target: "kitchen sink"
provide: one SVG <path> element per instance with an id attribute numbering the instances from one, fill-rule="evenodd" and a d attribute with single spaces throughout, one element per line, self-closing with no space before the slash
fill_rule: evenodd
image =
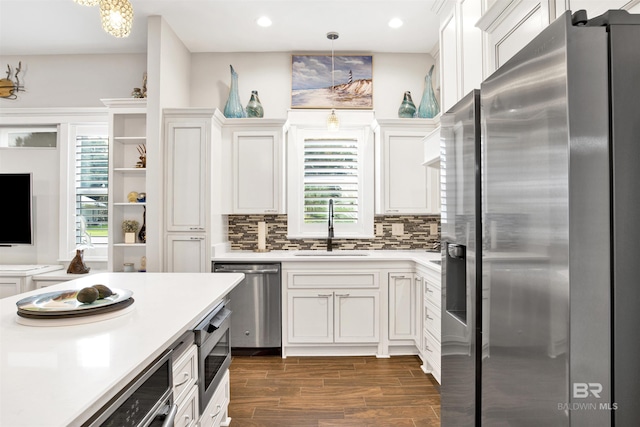
<path id="1" fill-rule="evenodd" d="M 366 252 L 352 251 L 315 251 L 299 251 L 294 254 L 294 256 L 367 256 L 370 254 Z"/>

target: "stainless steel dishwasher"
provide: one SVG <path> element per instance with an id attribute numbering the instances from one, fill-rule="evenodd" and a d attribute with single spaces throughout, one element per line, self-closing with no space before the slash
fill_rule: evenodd
<path id="1" fill-rule="evenodd" d="M 282 328 L 281 299 L 281 278 L 280 263 L 213 262 L 213 273 L 243 273 L 245 278 L 229 295 L 230 303 L 226 306 L 233 312 L 230 323 L 230 342 L 232 355 L 281 355 L 282 340 L 281 335 Z"/>

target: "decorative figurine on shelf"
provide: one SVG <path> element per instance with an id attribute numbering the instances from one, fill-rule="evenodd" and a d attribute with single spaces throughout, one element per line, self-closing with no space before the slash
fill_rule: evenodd
<path id="1" fill-rule="evenodd" d="M 137 149 L 140 155 L 139 158 L 140 159 L 136 164 L 136 168 L 146 168 L 146 146 L 145 144 L 141 144 L 137 146 Z"/>
<path id="2" fill-rule="evenodd" d="M 137 203 L 138 193 L 134 191 L 131 192 L 129 192 L 127 196 L 127 199 L 129 203 Z"/>
<path id="3" fill-rule="evenodd" d="M 143 98 L 147 98 L 147 72 L 143 73 L 143 79 L 142 96 Z"/>
<path id="4" fill-rule="evenodd" d="M 21 61 L 18 66 L 15 70 L 14 77 L 15 81 L 10 77 L 13 71 L 9 63 L 7 66 L 6 78 L 0 80 L 0 98 L 13 99 L 11 100 L 17 99 L 17 92 L 24 91 L 24 86 L 20 84 L 19 76 L 18 76 L 21 70 Z"/>
<path id="5" fill-rule="evenodd" d="M 134 88 L 131 94 L 131 97 L 134 98 L 143 98 L 143 94 L 141 89 L 139 88 Z"/>
<path id="6" fill-rule="evenodd" d="M 68 267 L 67 272 L 69 274 L 86 274 L 90 272 L 90 268 L 85 265 L 83 258 L 83 250 L 79 249 L 76 249 L 76 255 L 71 261 Z"/>
<path id="7" fill-rule="evenodd" d="M 223 111 L 224 116 L 228 118 L 246 118 L 246 114 L 245 110 L 240 101 L 238 90 L 238 74 L 234 69 L 232 65 L 230 65 L 231 78 L 231 82 L 229 91 L 229 95 Z"/>
<path id="8" fill-rule="evenodd" d="M 141 203 L 147 202 L 146 201 L 146 193 L 144 192 L 139 192 L 136 198 L 136 202 Z"/>
<path id="9" fill-rule="evenodd" d="M 417 117 L 422 118 L 434 118 L 440 111 L 438 101 L 436 97 L 433 89 L 432 80 L 432 75 L 434 68 L 433 64 L 428 73 L 425 77 L 425 85 L 423 94 L 422 99 L 417 112 Z"/>
<path id="10" fill-rule="evenodd" d="M 147 260 L 146 256 L 142 256 L 141 258 L 140 265 L 140 272 L 146 272 L 146 268 Z"/>
<path id="11" fill-rule="evenodd" d="M 145 243 L 146 243 L 146 206 L 144 206 L 143 217 L 143 222 L 141 227 L 138 233 L 138 238 L 140 242 Z M 145 193 L 141 193 L 139 194 L 143 194 Z"/>
<path id="12" fill-rule="evenodd" d="M 136 220 L 124 220 L 122 223 L 122 228 L 125 235 L 125 243 L 130 244 L 136 242 L 136 233 L 139 229 L 139 222 Z"/>

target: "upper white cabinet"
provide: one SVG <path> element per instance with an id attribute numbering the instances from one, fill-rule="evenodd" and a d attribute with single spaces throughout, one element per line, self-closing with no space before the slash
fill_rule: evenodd
<path id="1" fill-rule="evenodd" d="M 483 77 L 483 52 L 482 31 L 475 25 L 482 15 L 482 5 L 480 0 L 458 0 L 453 8 L 441 18 L 440 37 L 440 56 L 442 99 L 442 111 L 446 111 L 467 93 L 474 89 L 479 88 Z"/>
<path id="2" fill-rule="evenodd" d="M 378 172 L 376 178 L 376 213 L 393 215 L 400 214 L 424 214 L 439 213 L 439 209 L 431 203 L 434 194 L 439 194 L 439 182 L 433 182 L 433 175 L 423 166 L 424 150 L 423 138 L 437 127 L 437 120 L 429 119 L 389 119 L 378 121 L 380 127 L 376 132 L 376 153 Z"/>
<path id="3" fill-rule="evenodd" d="M 108 245 L 108 271 L 123 271 L 124 263 L 133 263 L 136 268 L 140 268 L 142 256 L 146 256 L 146 239 L 142 240 L 137 235 L 135 243 L 125 243 L 121 223 L 125 220 L 137 220 L 142 227 L 146 206 L 146 198 L 136 197 L 134 193 L 146 193 L 146 162 L 142 164 L 140 159 L 142 146 L 146 148 L 146 118 L 147 114 L 146 99 L 103 99 L 102 102 L 108 107 L 109 113 L 109 213 L 108 226 L 109 230 Z M 149 198 L 157 198 L 158 194 L 149 194 Z"/>
<path id="4" fill-rule="evenodd" d="M 230 183 L 223 190 L 223 212 L 231 214 L 276 214 L 285 212 L 284 203 L 284 153 L 283 140 L 285 120 L 247 119 L 226 119 L 223 129 L 222 146 L 223 157 L 232 160 L 223 165 L 223 173 L 224 181 Z"/>
<path id="5" fill-rule="evenodd" d="M 165 201 L 165 224 L 164 231 L 165 253 L 165 271 L 174 272 L 210 272 L 211 177 L 211 142 L 215 110 L 193 109 L 165 109 L 164 114 Z"/>

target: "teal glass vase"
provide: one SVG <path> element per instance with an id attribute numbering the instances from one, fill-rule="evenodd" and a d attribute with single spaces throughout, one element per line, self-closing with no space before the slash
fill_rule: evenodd
<path id="1" fill-rule="evenodd" d="M 228 99 L 225 105 L 223 113 L 225 117 L 230 118 L 242 118 L 246 117 L 246 112 L 240 101 L 238 90 L 238 75 L 235 71 L 232 65 L 230 65 L 231 77 L 231 82 Z"/>
<path id="2" fill-rule="evenodd" d="M 421 101 L 418 109 L 417 116 L 420 118 L 434 118 L 440 111 L 439 105 L 433 89 L 432 80 L 432 75 L 434 68 L 433 64 L 425 78 L 425 86 Z"/>
<path id="3" fill-rule="evenodd" d="M 249 103 L 247 104 L 246 111 L 247 117 L 254 118 L 262 118 L 264 115 L 264 111 L 256 90 L 252 90 L 251 97 Z"/>
<path id="4" fill-rule="evenodd" d="M 398 113 L 398 118 L 411 118 L 415 117 L 416 113 L 416 107 L 412 100 L 410 91 L 405 91 L 403 101 L 399 108 Z"/>

